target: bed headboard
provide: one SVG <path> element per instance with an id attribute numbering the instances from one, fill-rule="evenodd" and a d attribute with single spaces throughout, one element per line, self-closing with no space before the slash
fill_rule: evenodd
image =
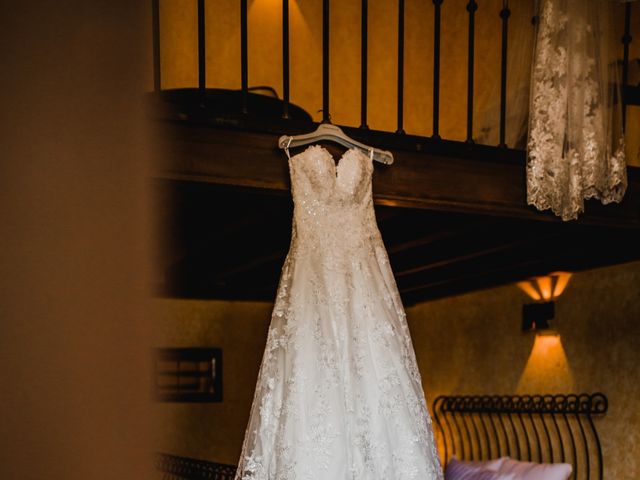
<path id="1" fill-rule="evenodd" d="M 444 449 L 444 461 L 445 465 L 453 455 L 463 460 L 487 460 L 507 455 L 515 459 L 540 462 L 569 462 L 573 467 L 572 479 L 603 480 L 603 461 L 601 445 L 593 418 L 603 415 L 608 410 L 608 400 L 603 393 L 582 394 L 528 395 L 440 396 L 433 402 L 433 410 L 436 429 Z"/>

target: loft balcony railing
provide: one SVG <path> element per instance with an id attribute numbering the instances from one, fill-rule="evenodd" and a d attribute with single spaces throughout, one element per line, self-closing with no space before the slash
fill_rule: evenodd
<path id="1" fill-rule="evenodd" d="M 405 93 L 405 0 L 397 0 L 397 22 L 396 121 L 395 131 L 374 130 L 368 127 L 369 83 L 369 0 L 360 0 L 360 125 L 340 125 L 351 137 L 384 148 L 469 157 L 476 156 L 498 161 L 524 161 L 523 149 L 508 147 L 505 141 L 509 108 L 507 90 L 508 75 L 509 31 L 511 12 L 508 0 L 504 0 L 495 13 L 500 26 L 496 41 L 500 41 L 499 86 L 498 144 L 482 145 L 474 141 L 474 73 L 478 56 L 476 41 L 476 16 L 480 8 L 489 8 L 489 2 L 469 0 L 460 13 L 467 16 L 466 65 L 457 68 L 466 68 L 466 138 L 462 141 L 443 138 L 440 128 L 441 110 L 441 60 L 448 45 L 442 45 L 442 7 L 460 8 L 460 1 L 447 6 L 447 0 L 424 1 L 425 8 L 433 8 L 433 63 L 431 125 L 431 135 L 415 135 L 406 133 L 404 107 L 407 100 Z M 290 101 L 291 69 L 290 0 L 281 0 L 282 72 L 282 98 L 277 100 L 263 95 L 255 95 L 256 91 L 266 88 L 276 93 L 271 87 L 249 87 L 248 0 L 238 0 L 239 15 L 240 69 L 238 73 L 240 90 L 234 91 L 207 88 L 206 41 L 206 9 L 215 8 L 212 1 L 194 0 L 197 5 L 197 53 L 198 85 L 184 89 L 163 89 L 162 81 L 160 16 L 161 0 L 152 0 L 153 64 L 153 82 L 155 94 L 177 107 L 179 112 L 173 111 L 174 117 L 189 122 L 222 126 L 275 134 L 304 132 L 315 128 L 311 116 Z M 322 0 L 322 55 L 318 60 L 322 66 L 322 123 L 331 121 L 330 98 L 330 37 L 331 23 L 330 8 L 337 8 L 337 1 Z M 623 125 L 626 121 L 626 105 L 640 105 L 640 86 L 628 85 L 630 59 L 632 4 L 627 2 L 624 7 L 624 32 L 621 38 L 621 63 L 622 98 L 624 106 Z M 531 19 L 531 28 L 535 28 L 537 19 L 534 15 Z"/>

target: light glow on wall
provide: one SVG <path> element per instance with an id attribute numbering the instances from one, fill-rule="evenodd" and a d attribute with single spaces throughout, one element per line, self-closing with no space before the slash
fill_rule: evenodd
<path id="1" fill-rule="evenodd" d="M 574 378 L 563 347 L 560 335 L 556 334 L 537 334 L 533 346 L 525 367 L 518 383 L 517 393 L 543 392 L 554 393 L 572 391 L 574 387 Z"/>

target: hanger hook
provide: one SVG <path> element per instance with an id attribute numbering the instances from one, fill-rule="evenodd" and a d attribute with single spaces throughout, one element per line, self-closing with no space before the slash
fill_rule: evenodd
<path id="1" fill-rule="evenodd" d="M 291 159 L 290 153 L 289 151 L 289 147 L 293 139 L 293 138 L 291 135 L 288 139 L 287 143 L 285 147 L 285 151 L 289 159 Z"/>

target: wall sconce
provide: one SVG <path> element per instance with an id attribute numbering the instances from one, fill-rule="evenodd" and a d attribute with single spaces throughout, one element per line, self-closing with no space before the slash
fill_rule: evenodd
<path id="1" fill-rule="evenodd" d="M 548 275 L 535 277 L 529 279 L 518 283 L 517 286 L 537 303 L 527 304 L 523 305 L 523 314 L 522 329 L 526 332 L 533 331 L 548 330 L 552 329 L 549 322 L 554 318 L 555 312 L 555 305 L 554 300 L 562 294 L 566 287 L 570 279 L 572 274 L 567 272 L 555 272 Z"/>
<path id="2" fill-rule="evenodd" d="M 218 348 L 195 348 L 156 348 L 152 350 L 154 367 L 152 383 L 153 395 L 156 400 L 162 402 L 222 402 L 222 350 Z"/>

